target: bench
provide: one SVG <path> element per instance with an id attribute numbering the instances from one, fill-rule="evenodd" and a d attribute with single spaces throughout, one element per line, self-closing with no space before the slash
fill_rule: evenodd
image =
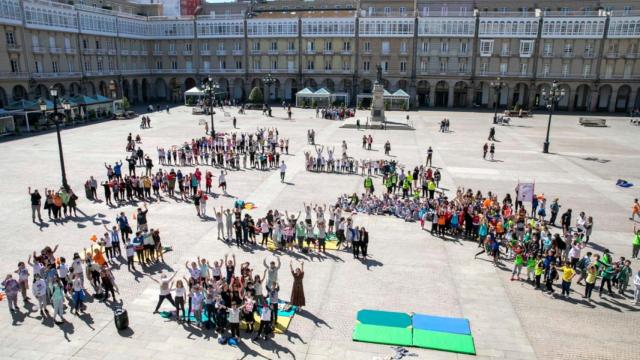
<path id="1" fill-rule="evenodd" d="M 578 123 L 583 126 L 588 127 L 606 127 L 606 119 L 602 118 L 584 117 L 580 117 Z"/>
<path id="2" fill-rule="evenodd" d="M 505 116 L 509 116 L 514 117 L 514 116 L 521 117 L 527 117 L 532 116 L 532 113 L 530 111 L 526 110 L 517 110 L 519 111 L 513 110 L 505 110 L 504 113 Z"/>

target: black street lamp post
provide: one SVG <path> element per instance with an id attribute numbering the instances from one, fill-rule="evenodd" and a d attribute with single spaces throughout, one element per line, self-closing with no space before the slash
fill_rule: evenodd
<path id="1" fill-rule="evenodd" d="M 494 112 L 493 123 L 496 124 L 497 122 L 497 117 L 498 105 L 500 101 L 501 95 L 501 91 L 505 84 L 506 83 L 502 82 L 500 77 L 499 76 L 496 80 L 491 82 L 490 85 L 495 91 L 496 93 L 496 99 L 494 102 Z"/>
<path id="2" fill-rule="evenodd" d="M 267 104 L 270 96 L 270 91 L 271 85 L 275 83 L 275 79 L 272 77 L 271 73 L 269 73 L 262 79 L 263 83 L 267 86 L 267 95 L 266 93 L 263 99 L 265 104 Z"/>
<path id="3" fill-rule="evenodd" d="M 558 82 L 554 80 L 548 93 L 544 88 L 540 97 L 547 102 L 547 106 L 549 110 L 548 124 L 547 127 L 546 137 L 545 141 L 543 145 L 543 153 L 549 153 L 550 141 L 549 139 L 550 135 L 550 129 L 552 117 L 554 111 L 558 103 L 565 95 L 565 90 L 558 87 Z"/>
<path id="4" fill-rule="evenodd" d="M 215 96 L 219 87 L 218 83 L 214 83 L 212 78 L 209 77 L 204 79 L 203 87 L 208 96 L 209 104 L 209 108 L 211 123 L 211 133 L 215 141 L 216 134 L 214 124 L 214 106 Z"/>
<path id="5" fill-rule="evenodd" d="M 60 130 L 60 125 L 61 121 L 60 116 L 64 116 L 58 113 L 57 102 L 59 96 L 58 91 L 55 87 L 51 87 L 49 91 L 50 95 L 53 100 L 53 111 L 52 118 L 56 128 L 58 146 L 60 163 L 62 179 L 62 186 L 68 192 L 70 188 L 67 180 L 63 153 Z M 46 116 L 47 104 L 42 98 L 40 101 L 40 108 L 43 113 L 43 116 Z"/>

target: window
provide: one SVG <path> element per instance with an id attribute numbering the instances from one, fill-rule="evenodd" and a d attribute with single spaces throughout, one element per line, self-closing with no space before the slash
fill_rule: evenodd
<path id="1" fill-rule="evenodd" d="M 501 55 L 504 56 L 509 56 L 510 54 L 510 46 L 509 42 L 506 41 L 502 43 L 501 50 Z"/>
<path id="2" fill-rule="evenodd" d="M 370 70 L 370 62 L 368 61 L 364 61 L 363 64 L 363 72 L 368 73 Z"/>
<path id="3" fill-rule="evenodd" d="M 566 63 L 562 65 L 562 76 L 565 77 L 569 75 L 569 64 L 566 64 Z"/>
<path id="4" fill-rule="evenodd" d="M 566 7 L 562 7 L 561 9 L 560 7 L 560 11 L 563 15 L 567 15 L 569 13 L 570 9 Z"/>
<path id="5" fill-rule="evenodd" d="M 219 69 L 226 69 L 226 61 L 224 60 L 219 60 Z M 172 67 L 174 63 L 176 63 L 176 67 L 175 68 L 173 67 L 171 68 L 177 69 L 177 64 L 174 60 L 172 63 Z"/>
<path id="6" fill-rule="evenodd" d="M 39 46 L 39 39 L 37 35 L 32 35 L 32 46 L 37 47 Z"/>
<path id="7" fill-rule="evenodd" d="M 585 78 L 590 76 L 591 72 L 591 64 L 584 64 L 583 66 L 583 70 L 582 74 Z"/>
<path id="8" fill-rule="evenodd" d="M 190 43 L 185 43 L 184 46 L 184 50 L 187 51 L 192 51 L 192 44 Z"/>
<path id="9" fill-rule="evenodd" d="M 261 68 L 261 64 L 259 60 L 255 60 L 253 66 L 254 70 L 260 70 Z"/>
<path id="10" fill-rule="evenodd" d="M 528 68 L 528 64 L 526 63 L 521 63 L 520 66 L 520 74 L 524 76 L 528 75 L 527 74 Z"/>
<path id="11" fill-rule="evenodd" d="M 467 41 L 461 41 L 460 46 L 460 54 L 467 54 L 468 49 L 468 45 Z"/>
<path id="12" fill-rule="evenodd" d="M 486 62 L 482 62 L 480 65 L 480 73 L 485 76 L 488 70 L 488 63 Z"/>
<path id="13" fill-rule="evenodd" d="M 631 76 L 632 68 L 632 64 L 627 63 L 624 67 L 623 74 L 626 78 L 627 77 Z"/>
<path id="14" fill-rule="evenodd" d="M 400 64 L 400 72 L 402 73 L 406 73 L 407 69 L 407 62 L 405 61 L 401 61 Z"/>
<path id="15" fill-rule="evenodd" d="M 278 62 L 277 60 L 273 60 L 271 64 L 271 66 L 272 64 L 271 69 L 276 70 L 278 69 Z"/>
<path id="16" fill-rule="evenodd" d="M 625 15 L 629 15 L 631 13 L 632 7 L 627 5 L 628 6 L 624 6 L 623 10 L 623 14 Z"/>
<path id="17" fill-rule="evenodd" d="M 210 67 L 210 62 L 208 61 L 204 61 L 203 63 L 203 67 L 205 71 L 209 71 Z"/>
<path id="18" fill-rule="evenodd" d="M 363 51 L 366 53 L 370 53 L 371 51 L 371 46 L 370 42 L 365 42 L 363 47 L 364 47 Z"/>
<path id="19" fill-rule="evenodd" d="M 426 54 L 427 53 L 429 52 L 429 42 L 426 41 L 421 43 L 421 51 Z"/>
<path id="20" fill-rule="evenodd" d="M 549 76 L 550 72 L 550 64 L 546 63 L 544 64 L 543 65 L 543 76 Z"/>
<path id="21" fill-rule="evenodd" d="M 84 62 L 84 70 L 88 72 L 92 71 L 92 65 L 90 60 L 88 59 L 87 58 Z"/>
<path id="22" fill-rule="evenodd" d="M 500 7 L 498 10 L 499 12 L 504 14 L 508 12 L 509 9 L 505 7 Z"/>
<path id="23" fill-rule="evenodd" d="M 549 56 L 553 56 L 553 43 L 551 42 L 545 42 L 544 44 L 543 51 L 543 55 L 549 57 Z"/>
<path id="24" fill-rule="evenodd" d="M 236 60 L 235 63 L 235 69 L 240 70 L 242 69 L 242 61 L 238 60 Z"/>
<path id="25" fill-rule="evenodd" d="M 287 69 L 291 72 L 295 70 L 295 65 L 294 61 L 290 60 L 289 61 L 288 59 L 287 66 L 288 64 Z"/>
<path id="26" fill-rule="evenodd" d="M 312 60 L 307 60 L 307 69 L 310 70 L 314 70 L 314 61 Z"/>
<path id="27" fill-rule="evenodd" d="M 72 48 L 70 38 L 66 37 L 64 39 L 64 43 L 65 49 L 69 49 Z"/>
<path id="28" fill-rule="evenodd" d="M 441 43 L 441 53 L 445 54 L 448 53 L 449 45 L 448 41 L 447 40 L 443 40 Z"/>
<path id="29" fill-rule="evenodd" d="M 368 10 L 368 15 L 370 16 L 375 15 L 376 12 L 374 7 L 369 7 Z"/>
<path id="30" fill-rule="evenodd" d="M 381 49 L 382 54 L 389 54 L 390 50 L 390 45 L 388 41 L 383 41 L 381 45 L 382 45 L 382 51 Z"/>
<path id="31" fill-rule="evenodd" d="M 385 16 L 388 16 L 391 12 L 391 11 L 390 7 L 384 7 L 384 11 L 383 9 Z"/>
<path id="32" fill-rule="evenodd" d="M 521 40 L 520 43 L 520 57 L 531 57 L 533 51 L 533 47 L 534 41 L 532 40 Z"/>
<path id="33" fill-rule="evenodd" d="M 564 45 L 564 49 L 563 53 L 565 57 L 571 57 L 573 54 L 573 46 L 571 43 L 567 43 Z"/>
<path id="34" fill-rule="evenodd" d="M 493 45 L 494 41 L 492 40 L 480 40 L 480 56 L 486 57 L 491 55 L 493 51 Z"/>
<path id="35" fill-rule="evenodd" d="M 15 47 L 16 44 L 15 39 L 14 33 L 10 31 L 7 31 L 5 34 L 6 42 L 9 48 L 10 47 Z"/>
<path id="36" fill-rule="evenodd" d="M 260 42 L 258 41 L 256 41 L 252 43 L 252 50 L 255 51 L 260 51 Z"/>
<path id="37" fill-rule="evenodd" d="M 446 58 L 441 58 L 440 61 L 440 72 L 442 73 L 446 73 L 448 70 L 448 59 Z"/>
<path id="38" fill-rule="evenodd" d="M 162 61 L 158 60 L 160 61 L 156 61 L 156 69 L 160 70 L 163 69 L 163 65 Z"/>
<path id="39" fill-rule="evenodd" d="M 288 44 L 287 50 L 290 51 L 295 51 L 295 43 L 293 41 L 289 41 Z"/>
<path id="40" fill-rule="evenodd" d="M 592 57 L 594 53 L 594 50 L 593 43 L 587 43 L 586 45 L 585 43 L 584 56 L 587 57 Z"/>
<path id="41" fill-rule="evenodd" d="M 508 64 L 506 63 L 501 63 L 500 66 L 500 74 L 504 74 L 503 75 L 507 73 L 508 69 Z"/>
<path id="42" fill-rule="evenodd" d="M 20 72 L 20 68 L 18 60 L 14 59 L 11 59 L 10 62 L 11 67 L 11 71 L 12 73 L 16 73 Z"/>
<path id="43" fill-rule="evenodd" d="M 331 63 L 330 59 L 325 58 L 324 63 L 324 70 L 327 71 L 331 71 L 332 69 L 332 61 Z"/>
<path id="44" fill-rule="evenodd" d="M 462 6 L 461 8 L 460 6 L 459 12 L 459 16 L 465 16 L 467 15 L 467 11 L 468 11 L 467 7 Z"/>
<path id="45" fill-rule="evenodd" d="M 343 44 L 342 50 L 345 51 L 350 51 L 351 49 L 350 44 L 352 43 L 348 41 L 344 41 Z"/>
<path id="46" fill-rule="evenodd" d="M 427 60 L 421 60 L 420 66 L 420 70 L 422 73 L 426 73 L 427 72 L 428 64 Z"/>
<path id="47" fill-rule="evenodd" d="M 102 58 L 98 58 L 97 61 L 97 71 L 103 71 L 104 67 L 103 66 L 103 60 Z"/>
<path id="48" fill-rule="evenodd" d="M 201 50 L 203 51 L 207 51 L 209 50 L 209 46 L 208 42 L 205 42 L 201 43 Z"/>
<path id="49" fill-rule="evenodd" d="M 442 6 L 441 9 L 441 16 L 448 16 L 448 7 L 446 6 Z"/>
<path id="50" fill-rule="evenodd" d="M 428 17 L 429 15 L 429 7 L 425 6 L 423 6 L 421 12 L 423 17 Z"/>
<path id="51" fill-rule="evenodd" d="M 612 76 L 613 74 L 613 65 L 611 64 L 607 64 L 606 67 L 605 72 L 605 76 L 608 78 Z"/>
<path id="52" fill-rule="evenodd" d="M 406 41 L 402 41 L 400 44 L 400 53 L 405 54 L 407 53 L 407 47 L 408 49 L 407 43 Z"/>
<path id="53" fill-rule="evenodd" d="M 400 7 L 399 10 L 401 16 L 405 16 L 406 14 L 406 8 L 404 7 Z"/>
<path id="54" fill-rule="evenodd" d="M 96 40 L 95 43 L 95 48 L 97 49 L 101 49 L 101 44 L 99 40 Z"/>
<path id="55" fill-rule="evenodd" d="M 67 65 L 69 73 L 70 72 L 74 72 L 75 70 L 74 62 L 72 58 L 69 58 L 67 61 Z"/>
<path id="56" fill-rule="evenodd" d="M 324 42 L 324 50 L 327 51 L 332 51 L 332 41 L 328 40 Z"/>
<path id="57" fill-rule="evenodd" d="M 160 52 L 161 50 L 161 44 L 159 42 L 155 42 L 157 43 L 154 43 L 154 52 Z"/>
<path id="58" fill-rule="evenodd" d="M 307 51 L 311 52 L 315 51 L 315 42 L 313 41 L 307 41 Z"/>
<path id="59" fill-rule="evenodd" d="M 467 71 L 467 64 L 466 60 L 461 60 L 458 64 L 458 69 L 459 73 L 466 73 Z"/>
<path id="60" fill-rule="evenodd" d="M 383 74 L 384 73 L 388 73 L 389 69 L 389 65 L 388 61 L 383 61 L 381 65 L 382 65 Z"/>
<path id="61" fill-rule="evenodd" d="M 240 42 L 235 42 L 234 45 L 234 50 L 238 51 L 242 51 L 242 43 Z"/>
<path id="62" fill-rule="evenodd" d="M 88 43 L 86 39 L 83 39 L 82 42 L 83 49 L 87 49 L 88 47 Z M 160 44 L 155 44 L 158 45 Z"/>
<path id="63" fill-rule="evenodd" d="M 108 60 L 108 67 L 110 71 L 116 70 L 115 69 L 115 64 L 112 57 L 109 57 Z"/>

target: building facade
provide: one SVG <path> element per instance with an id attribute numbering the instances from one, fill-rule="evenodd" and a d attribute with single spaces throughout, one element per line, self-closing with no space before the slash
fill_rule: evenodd
<path id="1" fill-rule="evenodd" d="M 203 4 L 198 16 L 162 17 L 160 5 L 118 1 L 100 1 L 100 7 L 88 1 L 73 5 L 41 0 L 0 0 L 0 25 L 5 41 L 0 43 L 0 106 L 15 100 L 47 97 L 47 88 L 55 85 L 64 96 L 101 94 L 112 97 L 126 96 L 133 103 L 162 100 L 179 101 L 184 91 L 199 84 L 207 77 L 215 79 L 228 97 L 243 100 L 254 86 L 260 86 L 272 101 L 293 101 L 296 92 L 306 87 L 349 93 L 354 100 L 357 94 L 371 92 L 378 64 L 382 67 L 384 87 L 392 91 L 402 89 L 410 94 L 413 107 L 491 107 L 497 103 L 502 107 L 522 106 L 528 108 L 545 105 L 542 93 L 556 79 L 567 95 L 559 103 L 560 109 L 594 111 L 627 111 L 640 105 L 640 8 L 635 1 L 565 1 L 478 0 L 441 2 L 422 0 L 303 1 L 297 0 L 250 3 Z M 505 86 L 499 94 L 489 85 L 499 77 Z M 261 81 L 269 72 L 276 81 L 268 90 Z"/>

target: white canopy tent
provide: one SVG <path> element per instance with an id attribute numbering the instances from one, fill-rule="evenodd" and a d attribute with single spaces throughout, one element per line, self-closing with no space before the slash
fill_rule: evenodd
<path id="1" fill-rule="evenodd" d="M 385 108 L 392 110 L 404 110 L 408 109 L 410 97 L 406 92 L 401 89 L 399 89 L 393 93 L 391 93 L 384 88 L 383 99 L 385 103 Z M 369 104 L 371 103 L 372 93 L 363 93 L 357 95 L 357 103 L 362 103 L 365 99 Z"/>
<path id="2" fill-rule="evenodd" d="M 199 89 L 197 86 L 185 91 L 184 95 L 184 99 L 185 105 L 195 105 L 203 98 L 205 94 L 203 90 Z"/>
<path id="3" fill-rule="evenodd" d="M 339 102 L 341 106 L 348 104 L 349 97 L 347 93 L 330 93 L 326 88 L 321 88 L 314 92 L 308 88 L 304 88 L 296 93 L 296 107 L 311 107 L 314 100 L 317 106 L 318 107 L 322 107 L 331 106 L 335 102 Z"/>

